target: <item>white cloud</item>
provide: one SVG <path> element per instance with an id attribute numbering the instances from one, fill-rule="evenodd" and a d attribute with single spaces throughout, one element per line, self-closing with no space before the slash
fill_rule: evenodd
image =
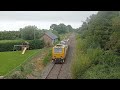
<path id="1" fill-rule="evenodd" d="M 24 27 L 28 25 L 34 25 L 38 27 L 40 29 L 49 29 L 50 27 L 50 25 L 54 24 L 58 24 L 57 25 L 61 23 L 64 23 L 66 25 L 70 25 L 74 28 L 77 28 L 81 26 L 81 22 L 78 23 L 77 21 L 77 23 L 73 22 L 59 22 L 61 21 L 57 22 L 46 22 L 32 21 L 34 22 L 28 21 L 13 21 L 9 22 L 0 22 L 0 31 L 5 31 L 3 30 L 10 31 L 15 30 L 13 31 L 19 30 L 19 29 Z"/>
<path id="2" fill-rule="evenodd" d="M 50 25 L 52 24 L 56 24 L 63 23 L 67 25 L 70 24 L 73 28 L 77 28 L 81 26 L 82 22 L 80 21 L 85 21 L 87 17 L 88 17 L 92 14 L 94 14 L 98 12 L 96 11 L 0 11 L 0 31 L 7 30 L 19 30 L 19 28 L 22 28 L 27 25 L 35 25 L 39 28 L 44 29 L 49 29 Z"/>

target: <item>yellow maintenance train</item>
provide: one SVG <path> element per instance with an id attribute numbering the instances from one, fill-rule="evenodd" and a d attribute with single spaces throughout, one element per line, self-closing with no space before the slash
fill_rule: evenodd
<path id="1" fill-rule="evenodd" d="M 60 42 L 62 43 L 58 44 L 52 48 L 52 61 L 55 63 L 64 63 L 67 53 L 68 49 L 68 45 L 66 43 Z"/>

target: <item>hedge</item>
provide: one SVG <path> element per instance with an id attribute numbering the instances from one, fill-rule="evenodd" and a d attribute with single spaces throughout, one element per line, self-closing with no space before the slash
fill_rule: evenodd
<path id="1" fill-rule="evenodd" d="M 6 40 L 8 41 L 4 40 L 6 41 L 2 40 L 0 43 L 0 52 L 7 51 L 12 51 L 15 44 L 16 45 L 19 45 L 24 41 L 20 40 Z"/>
<path id="2" fill-rule="evenodd" d="M 24 40 L 6 40 L 8 41 L 4 40 L 6 41 L 3 40 L 1 41 L 0 42 L 0 52 L 9 51 L 13 51 L 14 44 L 15 45 L 21 45 L 22 44 Z M 28 40 L 30 46 L 30 50 L 35 49 L 40 49 L 44 47 L 44 41 L 40 40 Z M 21 50 L 19 47 L 17 50 Z"/>

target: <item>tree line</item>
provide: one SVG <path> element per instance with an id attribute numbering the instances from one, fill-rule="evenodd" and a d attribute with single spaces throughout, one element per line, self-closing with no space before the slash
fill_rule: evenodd
<path id="1" fill-rule="evenodd" d="M 47 32 L 47 29 L 42 29 L 36 28 L 38 27 L 34 25 L 32 26 L 33 25 L 30 25 L 26 26 L 24 28 L 20 28 L 19 31 L 1 31 L 0 34 L 0 40 L 19 40 L 17 39 L 29 40 L 40 39 L 46 30 Z M 62 34 L 66 33 L 74 31 L 73 30 L 73 29 L 71 25 L 66 25 L 62 23 L 58 24 L 60 25 L 54 24 L 51 25 L 49 30 L 50 30 L 59 37 L 59 34 Z"/>
<path id="2" fill-rule="evenodd" d="M 0 40 L 11 40 L 20 39 L 21 38 L 20 33 L 19 31 L 0 31 Z"/>
<path id="3" fill-rule="evenodd" d="M 73 64 L 72 67 L 73 78 L 84 79 L 120 79 L 120 12 L 118 11 L 100 11 L 96 14 L 94 14 L 92 15 L 83 22 L 82 26 L 77 29 L 76 30 L 76 31 L 78 35 L 76 39 L 77 39 L 76 54 L 75 52 L 74 59 L 75 59 Z"/>
<path id="4" fill-rule="evenodd" d="M 77 32 L 79 32 L 80 33 L 82 38 L 87 39 L 88 42 L 90 46 L 95 47 L 101 46 L 99 47 L 105 50 L 111 50 L 115 52 L 120 53 L 120 12 L 118 11 L 102 11 L 98 12 L 95 16 L 95 14 L 92 15 L 88 18 L 87 18 L 85 22 L 83 22 L 82 28 L 81 26 L 78 30 L 77 28 Z"/>

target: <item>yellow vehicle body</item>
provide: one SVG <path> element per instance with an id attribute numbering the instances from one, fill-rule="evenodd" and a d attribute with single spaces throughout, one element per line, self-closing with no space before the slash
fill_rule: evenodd
<path id="1" fill-rule="evenodd" d="M 66 57 L 68 49 L 68 45 L 60 44 L 58 44 L 52 48 L 52 60 L 56 63 L 63 63 Z"/>

